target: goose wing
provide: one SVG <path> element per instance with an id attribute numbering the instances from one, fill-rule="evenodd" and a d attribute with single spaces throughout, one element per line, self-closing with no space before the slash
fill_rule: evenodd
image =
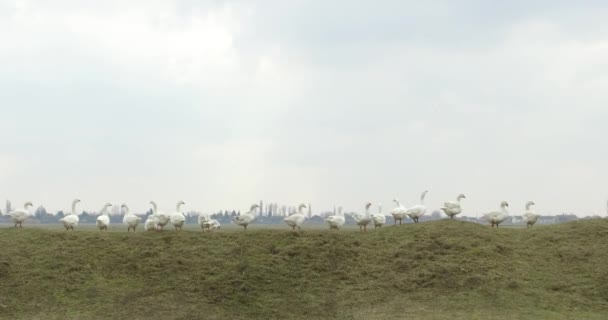
<path id="1" fill-rule="evenodd" d="M 457 202 L 453 201 L 448 201 L 444 202 L 444 207 L 448 209 L 453 209 L 461 207 L 459 206 L 461 205 Z"/>

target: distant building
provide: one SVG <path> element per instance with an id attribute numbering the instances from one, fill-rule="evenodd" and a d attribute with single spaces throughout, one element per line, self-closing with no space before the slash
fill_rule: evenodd
<path id="1" fill-rule="evenodd" d="M 524 219 L 523 216 L 512 216 L 511 219 L 512 220 L 511 223 L 514 224 L 522 224 L 524 223 Z"/>
<path id="2" fill-rule="evenodd" d="M 578 219 L 576 215 L 570 214 L 564 214 L 556 216 L 556 222 L 559 223 L 573 221 Z"/>
<path id="3" fill-rule="evenodd" d="M 556 217 L 554 216 L 542 216 L 542 215 L 538 218 L 540 219 L 536 222 L 539 224 L 553 224 L 557 222 Z"/>

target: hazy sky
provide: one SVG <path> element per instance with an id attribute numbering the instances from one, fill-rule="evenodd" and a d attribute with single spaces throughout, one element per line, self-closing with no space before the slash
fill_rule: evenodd
<path id="1" fill-rule="evenodd" d="M 348 210 L 362 209 L 365 202 L 384 203 L 385 210 L 392 208 L 391 199 L 398 196 L 407 207 L 417 203 L 420 192 L 428 188 L 427 204 L 433 209 L 460 193 L 466 193 L 465 214 L 494 210 L 503 199 L 510 202 L 513 213 L 521 212 L 527 199 L 536 201 L 538 213 L 604 213 L 608 191 L 608 27 L 608 4 L 604 1 L 386 1 L 73 1 L 0 1 L 0 200 L 9 199 L 19 206 L 27 199 L 50 210 L 68 209 L 73 198 L 82 198 L 82 209 L 97 210 L 106 202 L 127 203 L 137 211 L 146 210 L 151 199 L 168 212 L 179 199 L 188 203 L 183 209 L 209 212 L 224 208 L 244 209 L 261 199 L 287 204 L 312 203 L 315 211 L 342 205 Z"/>

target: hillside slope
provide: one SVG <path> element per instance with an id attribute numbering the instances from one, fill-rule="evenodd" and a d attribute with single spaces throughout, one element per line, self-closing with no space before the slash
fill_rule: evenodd
<path id="1" fill-rule="evenodd" d="M 390 319 L 394 318 L 427 319 L 603 319 L 608 312 L 608 220 L 583 221 L 531 229 L 495 229 L 471 223 L 445 220 L 435 222 L 389 227 L 363 234 L 356 232 L 307 231 L 301 234 L 276 230 L 245 232 L 100 233 L 91 231 L 70 233 L 37 229 L 0 229 L 0 319 L 25 319 L 145 319 L 153 317 L 160 319 L 226 319 L 245 318 L 268 319 Z"/>

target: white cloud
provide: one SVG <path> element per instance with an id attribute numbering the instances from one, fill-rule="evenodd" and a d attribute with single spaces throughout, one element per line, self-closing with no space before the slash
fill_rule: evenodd
<path id="1" fill-rule="evenodd" d="M 0 144 L 9 159 L 19 159 L 19 170 L 3 176 L 19 187 L 0 190 L 12 197 L 28 198 L 60 207 L 78 193 L 96 209 L 103 201 L 129 202 L 134 210 L 143 210 L 152 198 L 170 208 L 180 198 L 196 209 L 243 208 L 260 199 L 291 203 L 310 202 L 319 209 L 339 204 L 353 209 L 368 201 L 388 203 L 395 195 L 412 205 L 423 189 L 430 189 L 429 202 L 434 207 L 462 192 L 468 193 L 467 210 L 477 212 L 494 208 L 503 198 L 516 207 L 533 197 L 541 211 L 603 212 L 603 184 L 608 175 L 599 160 L 607 156 L 601 137 L 606 136 L 605 117 L 608 51 L 608 36 L 595 28 L 607 13 L 592 7 L 580 7 L 570 16 L 569 5 L 533 6 L 524 12 L 515 4 L 504 4 L 500 15 L 492 8 L 470 3 L 455 6 L 445 1 L 432 6 L 397 1 L 379 4 L 302 2 L 280 3 L 229 1 L 194 3 L 179 1 L 82 2 L 4 1 L 0 9 L 0 65 L 1 103 L 0 116 L 10 136 Z M 39 184 L 18 182 L 39 180 Z"/>

